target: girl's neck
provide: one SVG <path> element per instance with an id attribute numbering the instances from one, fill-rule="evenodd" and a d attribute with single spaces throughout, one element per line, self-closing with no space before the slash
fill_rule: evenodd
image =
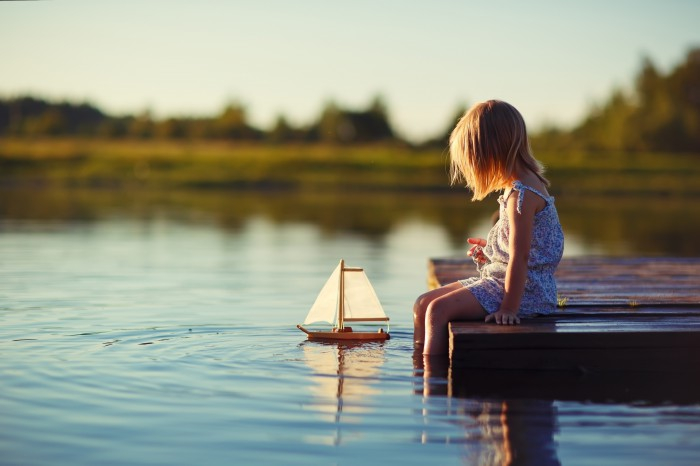
<path id="1" fill-rule="evenodd" d="M 545 184 L 540 176 L 529 168 L 518 163 L 515 168 L 513 181 L 519 181 L 524 184 L 541 192 L 546 195 L 548 195 Z"/>

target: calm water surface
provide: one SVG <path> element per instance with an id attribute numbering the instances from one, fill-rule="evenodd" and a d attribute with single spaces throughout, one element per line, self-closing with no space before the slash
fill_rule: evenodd
<path id="1" fill-rule="evenodd" d="M 650 395 L 622 395 L 619 385 L 590 397 L 571 392 L 571 379 L 528 377 L 529 384 L 563 387 L 540 396 L 492 395 L 482 388 L 490 374 L 451 374 L 446 367 L 425 367 L 412 348 L 411 307 L 415 296 L 426 289 L 426 258 L 463 253 L 463 236 L 488 230 L 490 208 L 444 198 L 395 196 L 336 201 L 250 194 L 188 194 L 150 197 L 110 193 L 38 193 L 2 192 L 0 228 L 0 465 L 218 464 L 454 464 L 697 465 L 700 458 L 700 396 L 660 387 Z M 308 342 L 296 328 L 339 259 L 364 267 L 393 323 L 391 341 L 344 346 Z M 599 221 L 611 209 L 572 201 L 579 215 L 569 214 L 567 254 L 693 254 L 699 227 L 666 230 L 666 241 L 650 242 L 586 226 L 586 208 L 596 213 L 587 222 Z M 617 214 L 649 209 L 646 203 L 619 204 Z M 657 220 L 664 211 L 688 211 L 683 205 L 659 205 Z M 652 230 L 636 234 L 659 236 L 659 221 Z"/>

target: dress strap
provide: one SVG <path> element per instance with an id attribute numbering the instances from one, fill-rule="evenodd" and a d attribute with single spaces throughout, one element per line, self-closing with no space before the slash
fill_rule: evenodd
<path id="1" fill-rule="evenodd" d="M 550 197 L 543 194 L 534 188 L 528 186 L 517 180 L 512 183 L 512 188 L 505 200 L 506 201 L 514 191 L 518 191 L 518 196 L 517 200 L 516 209 L 517 213 L 522 214 L 522 205 L 524 198 L 525 191 L 528 190 L 536 194 L 544 199 L 547 205 L 549 205 L 551 201 Z"/>

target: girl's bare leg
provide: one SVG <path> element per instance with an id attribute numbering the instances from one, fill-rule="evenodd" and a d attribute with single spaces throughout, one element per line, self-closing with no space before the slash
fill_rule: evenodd
<path id="1" fill-rule="evenodd" d="M 434 300 L 438 298 L 463 287 L 460 283 L 456 282 L 427 292 L 418 297 L 414 305 L 414 343 L 421 346 L 421 350 L 425 337 L 425 319 L 428 307 Z"/>
<path id="2" fill-rule="evenodd" d="M 428 355 L 444 354 L 448 352 L 448 325 L 449 321 L 466 320 L 483 320 L 487 314 L 478 301 L 469 290 L 457 283 L 459 287 L 432 300 L 428 305 L 425 316 L 425 340 L 423 354 Z"/>

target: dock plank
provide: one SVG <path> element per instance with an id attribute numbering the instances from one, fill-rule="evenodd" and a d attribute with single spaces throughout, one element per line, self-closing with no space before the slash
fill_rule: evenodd
<path id="1" fill-rule="evenodd" d="M 618 372 L 622 371 L 685 372 L 700 373 L 700 258 L 617 258 L 588 257 L 563 259 L 556 275 L 561 306 L 554 315 L 525 319 L 518 326 L 502 326 L 480 322 L 451 322 L 450 327 L 450 356 L 453 367 L 463 369 L 550 370 Z M 440 286 L 477 273 L 469 259 L 431 259 L 428 280 L 431 287 Z"/>
<path id="2" fill-rule="evenodd" d="M 662 306 L 677 305 L 694 307 L 700 305 L 700 258 L 643 258 L 575 257 L 577 258 L 563 258 L 555 274 L 560 299 L 565 303 L 565 307 L 588 306 Z M 430 260 L 429 265 L 428 284 L 431 289 L 468 277 L 477 276 L 477 272 L 471 260 L 466 258 L 439 258 Z"/>
<path id="3" fill-rule="evenodd" d="M 481 369 L 594 371 L 649 371 L 660 372 L 697 371 L 700 366 L 700 316 L 669 319 L 669 316 L 629 316 L 622 319 L 609 317 L 587 316 L 576 318 L 562 316 L 529 319 L 517 326 L 502 326 L 490 325 L 479 322 L 455 322 L 450 325 L 450 346 L 453 366 L 458 368 Z"/>

